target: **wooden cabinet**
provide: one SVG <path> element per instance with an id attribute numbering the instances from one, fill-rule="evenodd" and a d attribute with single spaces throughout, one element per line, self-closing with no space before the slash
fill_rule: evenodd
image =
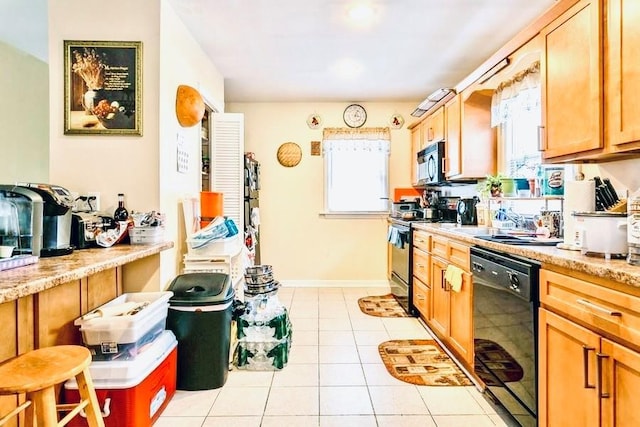
<path id="1" fill-rule="evenodd" d="M 411 184 L 417 184 L 418 178 L 417 170 L 418 168 L 417 158 L 417 154 L 421 149 L 423 142 L 423 123 L 421 122 L 411 129 L 411 156 L 410 160 L 411 170 Z"/>
<path id="2" fill-rule="evenodd" d="M 439 107 L 424 120 L 424 135 L 422 149 L 434 142 L 441 141 L 445 139 L 445 111 L 444 106 Z"/>
<path id="3" fill-rule="evenodd" d="M 640 149 L 640 99 L 638 95 L 640 91 L 640 63 L 637 59 L 640 54 L 640 28 L 637 24 L 640 20 L 640 3 L 636 0 L 608 0 L 606 4 L 605 51 L 606 56 L 604 73 L 605 83 L 605 130 L 606 134 L 605 143 L 610 143 L 612 152 L 621 152 L 634 149 Z"/>
<path id="4" fill-rule="evenodd" d="M 544 143 L 544 158 L 548 159 L 596 150 L 603 147 L 602 131 L 603 127 L 602 110 L 601 21 L 601 9 L 600 0 L 581 0 L 542 31 L 544 42 L 544 53 L 541 60 L 541 67 Z"/>
<path id="5" fill-rule="evenodd" d="M 496 166 L 496 141 L 495 130 L 491 126 L 491 90 L 475 90 L 471 88 L 448 101 L 445 106 L 445 175 L 450 180 L 464 180 L 478 178 L 483 178 L 488 174 L 495 174 Z"/>
<path id="6" fill-rule="evenodd" d="M 473 360 L 472 291 L 472 277 L 469 271 L 469 247 L 464 244 L 439 235 L 432 235 L 431 240 L 431 248 L 429 254 L 430 265 L 429 270 L 430 311 L 425 320 L 429 326 L 448 347 L 468 366 L 472 366 Z M 453 290 L 451 284 L 446 279 L 446 272 L 449 265 L 453 265 L 463 270 L 462 277 L 462 285 L 459 291 Z"/>
<path id="7" fill-rule="evenodd" d="M 426 320 L 431 316 L 431 291 L 430 270 L 431 267 L 430 260 L 429 248 L 432 236 L 431 234 L 421 230 L 413 230 L 412 239 L 412 289 L 413 293 L 412 302 L 421 317 Z"/>
<path id="8" fill-rule="evenodd" d="M 640 388 L 640 355 L 638 351 L 638 334 L 640 330 L 640 298 L 595 284 L 585 280 L 542 269 L 540 273 L 541 301 L 539 324 L 539 421 L 540 427 L 569 425 L 592 426 L 627 426 L 640 425 L 640 414 L 637 410 L 640 398 L 637 393 Z"/>

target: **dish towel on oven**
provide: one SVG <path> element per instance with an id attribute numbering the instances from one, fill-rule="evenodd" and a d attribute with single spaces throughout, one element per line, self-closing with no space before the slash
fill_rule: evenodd
<path id="1" fill-rule="evenodd" d="M 401 249 L 403 248 L 404 244 L 401 234 L 398 230 L 398 229 L 392 226 L 389 226 L 388 233 L 388 242 Z"/>
<path id="2" fill-rule="evenodd" d="M 452 291 L 456 292 L 460 292 L 462 287 L 463 279 L 463 270 L 456 266 L 449 264 L 445 272 L 445 279 L 450 285 Z"/>

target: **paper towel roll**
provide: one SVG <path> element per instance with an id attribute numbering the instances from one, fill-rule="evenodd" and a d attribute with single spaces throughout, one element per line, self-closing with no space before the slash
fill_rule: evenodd
<path id="1" fill-rule="evenodd" d="M 595 211 L 595 182 L 592 180 L 585 180 L 581 181 L 565 181 L 563 211 L 564 233 L 564 241 L 565 245 L 573 246 L 575 241 L 575 220 L 571 212 L 576 212 Z"/>

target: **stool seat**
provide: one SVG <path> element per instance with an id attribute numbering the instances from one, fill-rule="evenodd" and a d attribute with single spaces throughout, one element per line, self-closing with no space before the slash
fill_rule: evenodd
<path id="1" fill-rule="evenodd" d="M 41 389 L 55 385 L 74 377 L 88 366 L 91 362 L 91 355 L 89 350 L 85 347 L 70 345 L 47 347 L 34 350 L 9 360 L 0 366 L 0 394 L 11 394 L 24 393 L 28 391 Z"/>
<path id="2" fill-rule="evenodd" d="M 33 350 L 10 359 L 0 364 L 0 395 L 21 394 L 26 394 L 26 402 L 20 405 L 8 414 L 0 417 L 0 426 L 2 426 L 19 413 L 25 411 L 25 426 L 51 427 L 64 426 L 82 411 L 86 411 L 86 420 L 90 427 L 104 427 L 104 422 L 101 415 L 89 368 L 92 359 L 90 351 L 83 346 L 71 345 L 60 345 Z M 57 404 L 56 399 L 55 386 L 72 378 L 76 379 L 81 400 L 77 403 L 71 404 Z M 68 412 L 62 419 L 58 420 L 57 412 Z"/>

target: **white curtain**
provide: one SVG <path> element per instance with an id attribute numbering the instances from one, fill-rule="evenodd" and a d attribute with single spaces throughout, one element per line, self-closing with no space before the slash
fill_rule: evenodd
<path id="1" fill-rule="evenodd" d="M 533 109 L 539 109 L 541 100 L 540 83 L 540 63 L 537 61 L 528 68 L 518 73 L 511 79 L 500 84 L 494 93 L 492 98 L 491 117 L 491 126 L 495 127 L 512 119 L 514 115 L 524 111 L 530 111 Z"/>

